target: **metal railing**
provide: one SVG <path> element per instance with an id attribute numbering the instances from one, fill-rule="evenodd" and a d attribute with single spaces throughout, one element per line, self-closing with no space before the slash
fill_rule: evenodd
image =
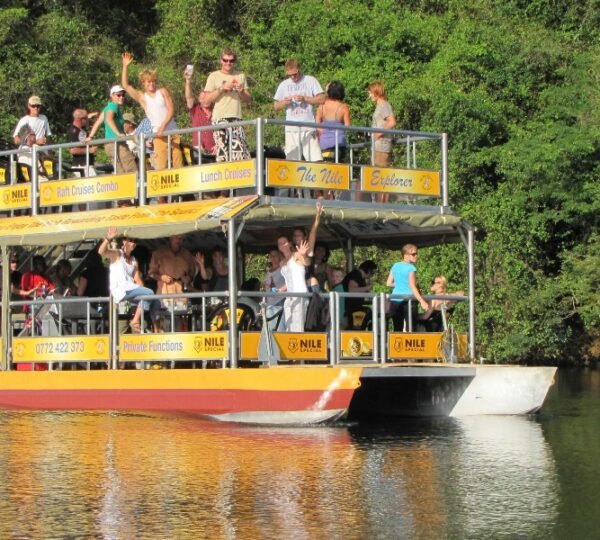
<path id="1" fill-rule="evenodd" d="M 128 327 L 119 323 L 131 317 L 131 310 L 122 303 L 118 305 L 107 297 L 49 297 L 44 299 L 10 302 L 11 327 L 17 330 L 17 335 L 3 336 L 8 342 L 8 349 L 14 357 L 13 342 L 16 338 L 33 338 L 62 337 L 67 345 L 81 336 L 109 335 L 110 359 L 105 367 L 116 369 L 122 367 L 119 357 L 119 335 Z M 159 300 L 163 307 L 161 313 L 167 336 L 172 333 L 207 333 L 226 330 L 233 325 L 237 331 L 231 334 L 228 357 L 230 367 L 238 367 L 231 359 L 239 357 L 242 336 L 240 332 L 261 331 L 263 320 L 260 305 L 268 299 L 278 299 L 278 308 L 283 308 L 284 299 L 295 297 L 311 298 L 314 293 L 290 293 L 246 291 L 238 291 L 235 317 L 230 311 L 229 292 L 185 292 L 161 295 L 150 295 L 136 298 L 136 302 Z M 390 317 L 386 311 L 386 305 L 389 301 L 402 299 L 410 304 L 417 300 L 407 295 L 394 296 L 384 293 L 329 292 L 318 294 L 328 306 L 329 318 L 323 330 L 314 330 L 327 335 L 327 350 L 320 361 L 334 366 L 350 360 L 383 364 L 389 361 L 390 355 L 386 344 L 390 333 Z M 372 348 L 351 358 L 344 356 L 341 340 L 343 336 L 358 336 L 365 332 L 371 336 Z M 364 299 L 365 320 L 357 327 L 349 327 L 340 307 L 342 302 L 355 298 Z M 465 295 L 429 295 L 426 300 L 441 300 L 456 303 L 468 301 Z M 151 362 L 172 362 L 168 354 L 152 357 Z M 417 331 L 417 322 L 408 318 L 406 332 Z M 248 317 L 237 324 L 238 309 L 242 310 Z M 48 362 L 41 351 L 39 362 Z M 255 361 L 263 362 L 257 349 Z M 70 364 L 68 358 L 60 364 Z M 75 364 L 81 363 L 80 359 L 71 361 Z M 281 330 L 270 328 L 276 334 Z M 142 334 L 146 328 L 142 323 Z M 193 356 L 187 360 L 197 360 Z"/>
<path id="2" fill-rule="evenodd" d="M 279 148 L 281 154 L 285 130 L 310 130 L 327 129 L 346 134 L 348 157 L 346 162 L 351 168 L 353 181 L 357 185 L 363 168 L 374 165 L 375 153 L 375 134 L 383 134 L 392 138 L 396 149 L 401 148 L 400 157 L 396 157 L 391 167 L 416 170 L 420 167 L 439 172 L 441 185 L 441 206 L 448 207 L 447 138 L 445 134 L 380 129 L 355 126 L 330 126 L 321 124 L 273 119 L 256 118 L 251 120 L 193 128 L 180 129 L 164 132 L 168 142 L 168 169 L 172 168 L 171 155 L 172 137 L 181 136 L 186 148 L 191 149 L 190 164 L 194 166 L 202 166 L 214 160 L 214 156 L 207 155 L 202 151 L 200 139 L 196 145 L 186 143 L 193 133 L 211 132 L 242 127 L 247 131 L 247 139 L 254 143 L 255 150 L 252 157 L 255 161 L 256 180 L 253 190 L 257 195 L 267 194 L 265 160 L 273 148 Z M 145 190 L 147 181 L 146 142 L 148 137 L 141 133 L 116 139 L 98 139 L 83 143 L 61 143 L 22 149 L 0 151 L 0 167 L 3 171 L 4 185 L 15 185 L 24 178 L 17 173 L 20 162 L 28 159 L 32 163 L 38 163 L 40 156 L 44 156 L 53 167 L 51 178 L 62 180 L 73 174 L 83 174 L 91 169 L 94 158 L 91 147 L 115 143 L 111 155 L 107 156 L 112 167 L 112 175 L 117 173 L 118 146 L 133 140 L 137 143 L 136 191 L 140 206 L 148 204 Z M 42 176 L 36 165 L 30 170 L 31 197 L 32 201 L 31 210 L 34 215 L 40 212 L 40 194 Z M 85 165 L 74 168 L 68 158 L 72 148 L 85 148 Z M 336 138 L 332 163 L 341 163 L 342 149 Z M 96 158 L 96 174 L 105 173 L 100 164 Z M 231 136 L 228 151 L 231 159 Z M 303 160 L 310 161 L 314 158 L 309 155 Z M 360 192 L 356 185 L 350 191 Z M 198 193 L 203 193 L 199 185 Z"/>

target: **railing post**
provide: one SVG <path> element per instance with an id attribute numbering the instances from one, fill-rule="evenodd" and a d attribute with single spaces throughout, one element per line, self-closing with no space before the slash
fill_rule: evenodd
<path id="1" fill-rule="evenodd" d="M 378 353 L 378 338 L 379 332 L 378 323 L 380 315 L 380 311 L 384 316 L 384 310 L 379 308 L 379 300 L 377 295 L 372 296 L 372 320 L 371 324 L 372 328 L 373 346 L 372 355 L 375 362 L 377 361 Z"/>
<path id="2" fill-rule="evenodd" d="M 264 145 L 264 120 L 262 117 L 257 119 L 256 128 L 256 179 L 257 195 L 261 197 L 265 195 L 265 185 L 266 181 L 265 174 Z"/>
<path id="3" fill-rule="evenodd" d="M 385 314 L 386 293 L 381 292 L 380 295 L 380 302 L 382 306 L 382 315 L 379 322 L 379 329 L 380 333 L 379 338 L 380 339 L 379 356 L 378 361 L 382 364 L 386 362 L 387 358 L 386 344 L 388 331 L 387 326 L 387 322 Z"/>
<path id="4" fill-rule="evenodd" d="M 139 133 L 138 152 L 138 159 L 139 163 L 138 176 L 138 197 L 140 206 L 146 206 L 145 188 L 144 190 L 146 171 L 146 159 L 145 161 L 146 154 L 145 141 L 145 137 L 144 133 Z"/>
<path id="5" fill-rule="evenodd" d="M 338 306 L 338 293 L 332 290 L 328 295 L 330 319 L 329 332 L 329 343 L 330 365 L 335 365 L 339 364 L 339 341 L 340 337 L 339 336 Z"/>
<path id="6" fill-rule="evenodd" d="M 38 202 L 39 184 L 38 169 L 39 165 L 38 150 L 37 145 L 34 144 L 32 148 L 32 163 L 31 167 L 32 175 L 31 181 L 32 203 L 32 215 L 35 216 L 39 214 L 39 200 Z"/>
<path id="7" fill-rule="evenodd" d="M 109 364 L 109 368 L 114 370 L 118 368 L 118 346 L 119 334 L 118 307 L 118 303 L 116 303 L 111 295 L 109 298 L 108 308 L 109 316 L 109 345 L 111 353 Z"/>
<path id="8" fill-rule="evenodd" d="M 442 157 L 442 169 L 441 173 L 442 181 L 442 205 L 445 207 L 449 206 L 449 198 L 448 175 L 448 138 L 446 133 L 442 133 L 441 145 Z"/>

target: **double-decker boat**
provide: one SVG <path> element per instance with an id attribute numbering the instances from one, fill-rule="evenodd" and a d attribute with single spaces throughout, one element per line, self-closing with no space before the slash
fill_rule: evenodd
<path id="1" fill-rule="evenodd" d="M 36 163 L 38 152 L 53 153 L 54 180 L 41 182 L 36 168 L 29 168 L 29 182 L 18 182 L 18 150 L 0 151 L 0 159 L 6 163 L 0 201 L 0 241 L 3 269 L 9 268 L 9 252 L 17 250 L 27 258 L 39 253 L 50 259 L 69 258 L 78 261 L 113 227 L 152 248 L 157 239 L 184 233 L 191 247 L 226 246 L 230 271 L 227 292 L 187 292 L 157 296 L 164 304 L 165 333 L 124 333 L 124 307 L 107 298 L 70 297 L 21 300 L 11 299 L 9 272 L 3 271 L 0 401 L 1 408 L 72 410 L 142 410 L 192 413 L 221 420 L 278 424 L 313 424 L 348 416 L 355 418 L 377 415 L 425 415 L 528 414 L 541 408 L 556 368 L 490 365 L 478 362 L 475 348 L 474 229 L 451 209 L 448 199 L 447 141 L 444 134 L 388 131 L 406 152 L 405 166 L 385 169 L 371 165 L 372 142 L 351 145 L 349 163 L 299 162 L 269 157 L 270 133 L 276 140 L 286 122 L 261 118 L 239 123 L 255 133 L 256 156 L 249 160 L 212 163 L 195 148 L 187 147 L 190 165 L 179 169 L 148 170 L 142 154 L 137 173 L 64 178 L 63 157 L 77 142 L 32 149 Z M 407 241 L 424 247 L 449 242 L 463 242 L 469 287 L 467 294 L 450 298 L 467 306 L 469 331 L 463 335 L 448 327 L 442 332 L 415 332 L 411 320 L 405 332 L 391 332 L 384 310 L 389 294 L 360 294 L 369 297 L 372 324 L 358 330 L 343 330 L 338 300 L 353 293 L 331 292 L 321 295 L 329 307 L 330 323 L 324 331 L 296 333 L 278 331 L 250 305 L 276 293 L 239 291 L 246 255 L 274 248 L 278 235 L 312 223 L 315 213 L 314 199 L 286 196 L 290 193 L 307 194 L 308 190 L 324 191 L 322 222 L 317 236 L 329 246 L 344 248 L 350 268 L 354 246 L 368 245 L 397 249 Z M 377 129 L 350 127 L 348 138 L 370 137 Z M 373 202 L 373 193 L 388 193 L 399 200 L 386 204 Z M 134 206 L 112 207 L 123 199 L 137 199 Z M 155 197 L 169 197 L 168 204 L 152 204 Z M 139 135 L 138 148 L 145 149 L 144 136 Z M 194 129 L 171 132 L 186 136 Z M 230 196 L 208 197 L 225 191 Z M 426 167 L 417 167 L 418 156 Z"/>

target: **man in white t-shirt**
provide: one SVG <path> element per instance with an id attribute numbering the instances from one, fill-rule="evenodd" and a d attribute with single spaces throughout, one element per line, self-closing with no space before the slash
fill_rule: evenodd
<path id="1" fill-rule="evenodd" d="M 290 58 L 285 64 L 285 70 L 288 78 L 281 82 L 274 96 L 274 111 L 286 110 L 286 120 L 300 122 L 315 122 L 315 118 L 312 105 L 317 106 L 325 101 L 325 93 L 316 78 L 302 73 L 298 61 Z M 286 126 L 285 137 L 285 151 L 287 159 L 292 160 L 321 161 L 322 157 L 320 146 L 317 137 L 316 129 L 306 127 Z"/>
<path id="2" fill-rule="evenodd" d="M 47 117 L 40 113 L 42 102 L 40 97 L 34 95 L 29 97 L 27 105 L 27 114 L 20 119 L 17 124 L 13 133 L 14 143 L 20 145 L 24 143 L 19 136 L 19 132 L 26 124 L 32 129 L 36 136 L 35 144 L 42 145 L 48 144 L 51 133 Z"/>

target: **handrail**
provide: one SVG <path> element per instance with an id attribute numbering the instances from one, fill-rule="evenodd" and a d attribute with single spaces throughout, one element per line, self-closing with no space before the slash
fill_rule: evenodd
<path id="1" fill-rule="evenodd" d="M 14 315 L 24 306 L 29 306 L 32 319 L 43 306 L 53 305 L 58 322 L 58 335 L 66 339 L 95 334 L 92 330 L 92 320 L 96 319 L 105 323 L 115 322 L 101 329 L 108 328 L 110 343 L 118 344 L 117 306 L 107 297 L 51 297 L 43 299 L 9 301 L 10 311 Z M 415 300 L 412 295 L 390 295 L 385 293 L 347 292 L 318 293 L 324 301 L 329 303 L 330 324 L 327 330 L 328 338 L 327 355 L 329 364 L 338 365 L 343 361 L 341 353 L 342 319 L 340 312 L 340 301 L 345 298 L 362 298 L 369 299 L 372 312 L 372 323 L 368 332 L 372 333 L 373 349 L 364 361 L 383 363 L 387 362 L 388 317 L 384 316 L 386 300 L 401 298 L 410 302 Z M 219 292 L 184 292 L 159 295 L 155 294 L 137 297 L 136 302 L 159 299 L 163 305 L 169 306 L 162 312 L 171 320 L 170 333 L 175 332 L 176 317 L 196 314 L 201 318 L 202 324 L 201 328 L 190 327 L 183 332 L 211 332 L 208 326 L 210 314 L 219 309 L 227 309 L 231 307 L 228 290 Z M 252 310 L 256 308 L 242 299 L 249 298 L 258 300 L 275 297 L 281 299 L 302 297 L 309 298 L 315 293 L 285 293 L 261 291 L 238 291 L 237 305 L 249 305 Z M 452 295 L 425 295 L 426 300 L 448 300 L 454 302 L 469 301 L 465 295 L 450 294 Z M 74 323 L 73 314 L 64 316 L 65 305 L 85 304 L 85 309 L 81 311 L 82 317 L 74 317 L 78 322 Z M 63 325 L 69 321 L 78 328 L 75 334 L 63 333 Z M 119 369 L 120 365 L 115 359 L 117 352 L 116 347 L 112 353 L 108 369 Z M 187 298 L 186 311 L 177 311 L 175 301 L 181 298 Z M 191 308 L 193 299 L 201 300 L 199 313 L 194 312 Z M 5 337 L 8 350 L 12 350 L 13 334 Z M 237 349 L 240 345 L 237 331 L 231 345 Z M 42 338 L 32 324 L 31 337 Z M 98 312 L 94 304 L 112 306 Z M 84 335 L 79 333 L 81 321 L 85 321 Z M 215 298 L 222 300 L 215 305 L 209 301 Z M 233 324 L 236 318 L 231 312 L 229 321 Z M 259 314 L 256 310 L 253 314 L 259 320 Z M 235 367 L 232 361 L 231 367 Z"/>
<path id="2" fill-rule="evenodd" d="M 186 137 L 194 133 L 213 132 L 238 126 L 252 129 L 255 135 L 256 145 L 255 166 L 256 180 L 254 188 L 256 194 L 262 195 L 266 194 L 265 148 L 276 146 L 283 140 L 281 132 L 273 139 L 273 132 L 267 128 L 325 129 L 348 133 L 349 137 L 361 134 L 370 139 L 361 142 L 349 141 L 346 146 L 349 150 L 349 163 L 355 179 L 364 167 L 373 166 L 374 144 L 373 134 L 382 133 L 391 136 L 397 145 L 406 145 L 405 168 L 417 170 L 417 143 L 433 142 L 440 145 L 439 154 L 439 167 L 441 183 L 441 207 L 448 207 L 447 138 L 446 134 L 403 130 L 391 130 L 362 126 L 332 126 L 310 122 L 299 122 L 260 117 L 250 120 L 241 120 L 230 123 L 170 130 L 162 134 L 167 137 L 169 149 L 174 135 Z M 92 158 L 90 147 L 115 143 L 121 144 L 133 140 L 137 141 L 138 162 L 136 191 L 140 207 L 150 203 L 145 192 L 147 175 L 145 157 L 145 141 L 156 134 L 145 135 L 141 134 L 126 136 L 115 139 L 96 139 L 85 142 L 72 142 L 35 146 L 30 150 L 17 149 L 0 151 L 0 160 L 5 159 L 10 163 L 7 185 L 16 185 L 15 163 L 25 151 L 31 152 L 36 159 L 39 154 L 55 156 L 57 163 L 57 175 L 59 180 L 65 179 L 66 166 L 69 162 L 62 153 L 73 148 L 85 148 L 86 171 Z M 35 166 L 32 171 L 32 209 L 34 215 L 39 213 L 39 196 L 40 190 L 38 174 Z M 192 157 L 192 165 L 205 164 L 206 156 L 202 151 L 200 140 L 196 145 L 189 145 L 197 151 L 197 158 Z M 116 174 L 117 145 L 115 145 L 112 156 L 108 156 L 113 166 L 113 174 Z M 339 163 L 339 146 L 336 138 L 335 144 L 334 163 Z M 368 152 L 364 161 L 359 160 L 358 149 Z M 357 187 L 352 187 L 350 191 L 355 192 Z M 169 159 L 169 169 L 173 165 Z M 101 165 L 96 161 L 96 166 Z"/>

